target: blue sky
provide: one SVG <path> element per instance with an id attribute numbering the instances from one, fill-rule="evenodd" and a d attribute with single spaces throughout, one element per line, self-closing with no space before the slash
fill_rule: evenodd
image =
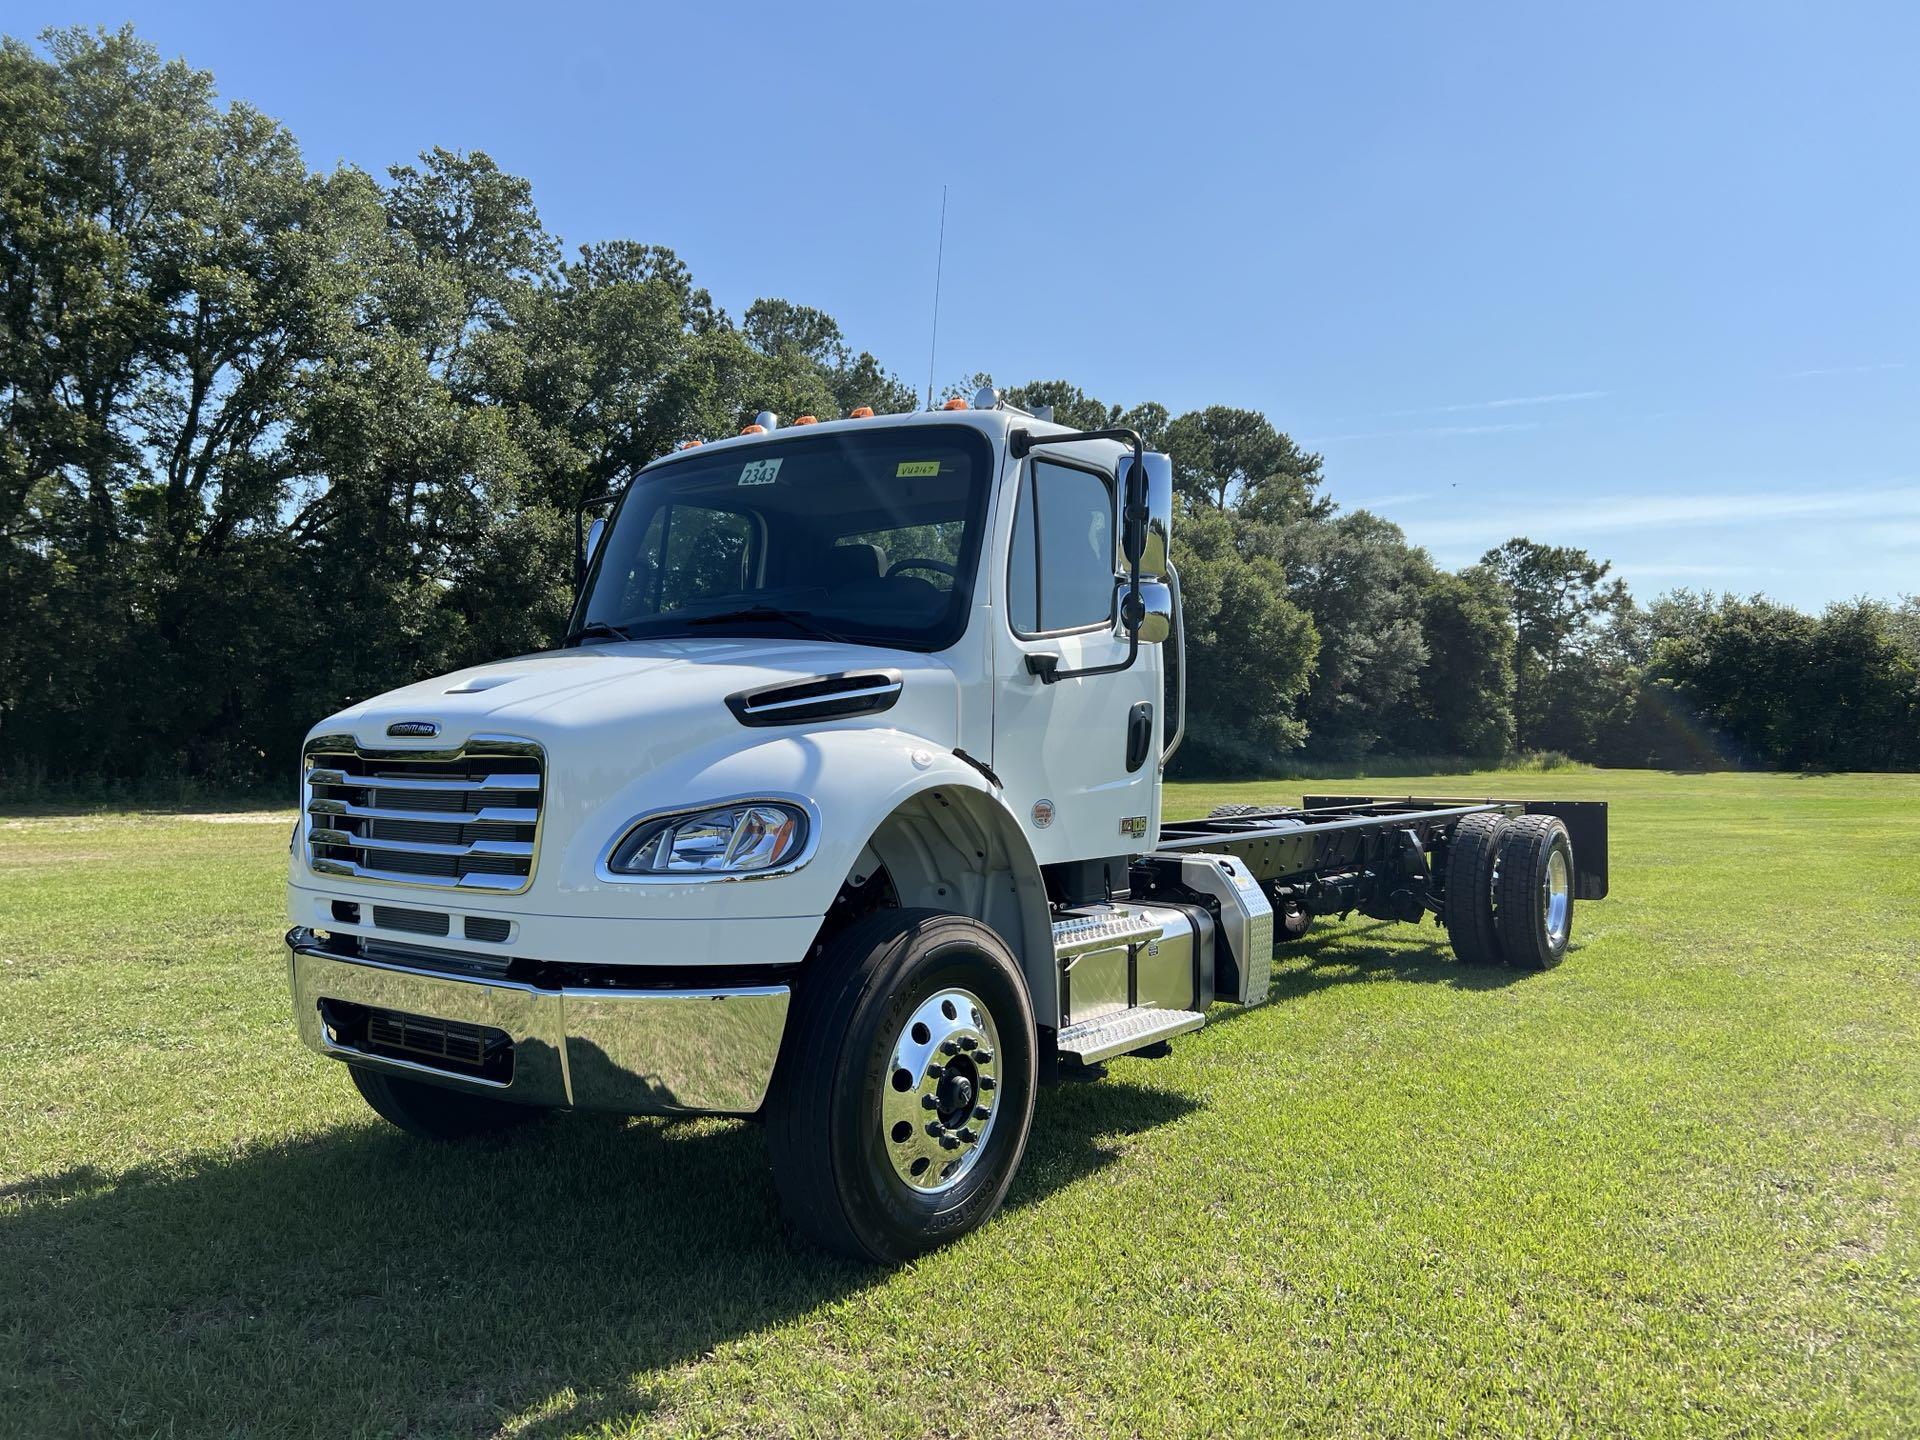
<path id="1" fill-rule="evenodd" d="M 5 30 L 126 21 L 293 128 L 317 169 L 346 161 L 377 171 L 434 143 L 483 150 L 532 181 L 543 218 L 567 243 L 621 236 L 672 246 L 732 313 L 768 293 L 828 309 L 853 341 L 924 387 L 940 190 L 950 186 L 937 383 L 985 368 L 1004 382 L 1063 376 L 1108 400 L 1253 406 L 1325 457 L 1330 491 L 1343 506 L 1376 508 L 1452 565 L 1517 532 L 1610 556 L 1644 598 L 1671 586 L 1767 592 L 1799 604 L 1920 590 L 1920 6 L 1564 6 L 922 7 L 221 5 L 16 0 Z"/>

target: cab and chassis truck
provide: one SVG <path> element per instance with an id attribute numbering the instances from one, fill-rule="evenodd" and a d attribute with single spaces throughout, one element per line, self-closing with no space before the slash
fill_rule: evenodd
<path id="1" fill-rule="evenodd" d="M 1162 775 L 1186 724 L 1172 463 L 1127 430 L 1073 431 L 987 392 L 939 411 L 781 426 L 767 413 L 735 438 L 685 446 L 634 473 L 586 540 L 570 631 L 558 647 L 430 679 L 348 706 L 307 737 L 289 883 L 291 991 L 301 1038 L 345 1066 L 369 1106 L 405 1131 L 442 1140 L 499 1130 L 549 1109 L 750 1116 L 764 1121 L 775 1182 L 797 1230 L 829 1249 L 893 1264 L 977 1228 L 999 1207 L 1024 1153 L 1038 1087 L 1199 1030 L 1213 1004 L 1265 1001 L 1274 951 L 1325 914 L 1443 923 L 1461 962 L 1545 969 L 1566 953 L 1576 901 L 1606 894 L 1606 809 L 1597 803 L 1317 796 L 1296 807 L 1228 807 L 1201 821 L 1163 820 Z"/>

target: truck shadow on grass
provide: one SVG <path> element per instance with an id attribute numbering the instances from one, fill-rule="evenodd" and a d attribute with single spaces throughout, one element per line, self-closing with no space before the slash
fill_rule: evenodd
<path id="1" fill-rule="evenodd" d="M 780 1217 L 758 1127 L 724 1120 L 662 1124 L 576 1114 L 552 1118 L 492 1143 L 425 1146 L 382 1128 L 344 1128 L 303 1140 L 109 1176 L 85 1166 L 0 1189 L 0 1393 L 23 1433 L 56 1434 L 119 1428 L 186 1433 L 474 1433 L 534 1406 L 555 1424 L 591 1413 L 643 1413 L 659 1404 L 650 1375 L 889 1279 L 797 1245 Z M 1111 1081 L 1041 1093 L 1030 1147 L 1008 1208 L 1032 1205 L 1115 1161 L 1125 1137 L 1181 1119 L 1195 1104 L 1179 1095 Z M 994 1245 L 992 1227 L 969 1243 Z"/>
<path id="2" fill-rule="evenodd" d="M 1537 972 L 1462 963 L 1453 954 L 1442 931 L 1388 920 L 1346 925 L 1320 924 L 1301 938 L 1276 948 L 1270 1001 L 1283 1001 L 1341 984 L 1391 981 L 1396 982 L 1440 984 L 1467 991 L 1494 991 L 1524 981 Z"/>

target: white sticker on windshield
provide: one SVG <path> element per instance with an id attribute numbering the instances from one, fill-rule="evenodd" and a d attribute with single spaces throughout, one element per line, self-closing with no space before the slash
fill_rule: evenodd
<path id="1" fill-rule="evenodd" d="M 749 462 L 743 468 L 738 484 L 742 486 L 764 485 L 774 483 L 782 462 L 778 457 Z"/>

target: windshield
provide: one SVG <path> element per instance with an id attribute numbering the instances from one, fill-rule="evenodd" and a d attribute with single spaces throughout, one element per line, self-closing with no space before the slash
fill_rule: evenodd
<path id="1" fill-rule="evenodd" d="M 963 629 L 983 523 L 993 450 L 978 430 L 947 424 L 801 436 L 677 459 L 637 475 L 593 561 L 571 631 L 585 639 L 727 634 L 816 636 L 920 650 L 938 650 L 955 642 Z"/>

